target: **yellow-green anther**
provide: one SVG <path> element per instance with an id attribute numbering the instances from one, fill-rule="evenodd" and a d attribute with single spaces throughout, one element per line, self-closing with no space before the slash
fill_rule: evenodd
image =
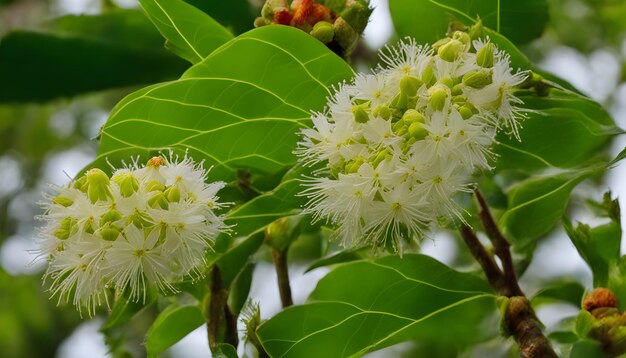
<path id="1" fill-rule="evenodd" d="M 419 122 L 424 123 L 425 121 L 425 117 L 418 111 L 414 109 L 408 109 L 404 114 L 402 117 L 402 122 L 406 124 L 407 125 L 409 125 L 415 122 Z"/>
<path id="2" fill-rule="evenodd" d="M 65 197 L 58 196 L 52 199 L 53 204 L 54 203 L 60 205 L 64 207 L 68 207 L 72 205 L 74 202 L 72 199 Z"/>
<path id="3" fill-rule="evenodd" d="M 436 78 L 433 67 L 432 65 L 429 65 L 423 70 L 421 78 L 424 83 L 429 87 L 433 85 L 436 81 Z"/>
<path id="4" fill-rule="evenodd" d="M 409 126 L 408 131 L 411 137 L 417 139 L 415 140 L 420 140 L 424 138 L 428 135 L 428 131 L 424 128 L 423 124 L 418 122 L 414 122 L 416 123 L 413 123 Z"/>
<path id="5" fill-rule="evenodd" d="M 119 211 L 115 209 L 111 209 L 102 216 L 100 220 L 100 225 L 103 225 L 107 223 L 111 223 L 116 222 L 122 219 L 122 215 Z"/>
<path id="6" fill-rule="evenodd" d="M 173 185 L 167 189 L 164 193 L 166 196 L 168 201 L 171 202 L 179 202 L 181 198 L 180 190 L 178 186 L 177 185 Z"/>
<path id="7" fill-rule="evenodd" d="M 388 120 L 391 118 L 392 114 L 391 110 L 388 106 L 382 105 L 378 105 L 372 112 L 373 116 L 383 118 L 384 120 Z"/>
<path id="8" fill-rule="evenodd" d="M 139 182 L 137 178 L 133 174 L 129 172 L 124 172 L 113 175 L 111 179 L 114 182 L 119 186 L 120 190 L 120 194 L 124 197 L 129 197 L 133 194 L 138 191 L 139 187 Z"/>
<path id="9" fill-rule="evenodd" d="M 159 182 L 155 180 L 153 180 L 146 185 L 146 189 L 148 192 L 157 191 L 163 191 L 165 188 L 165 186 Z"/>
<path id="10" fill-rule="evenodd" d="M 491 69 L 482 69 L 478 70 L 474 70 L 467 73 L 463 76 L 463 83 L 467 86 L 478 89 L 484 88 L 486 86 L 492 83 L 492 73 Z"/>
<path id="11" fill-rule="evenodd" d="M 440 87 L 436 87 L 430 94 L 429 103 L 432 109 L 436 111 L 442 111 L 445 106 L 447 99 L 448 95 L 448 91 L 444 88 Z"/>
<path id="12" fill-rule="evenodd" d="M 451 89 L 454 87 L 454 81 L 453 79 L 449 77 L 446 77 L 441 79 L 437 82 L 445 86 Z"/>
<path id="13" fill-rule="evenodd" d="M 437 52 L 438 56 L 445 61 L 450 62 L 454 62 L 458 58 L 465 48 L 465 44 L 459 40 L 453 39 L 446 44 L 440 47 Z"/>
<path id="14" fill-rule="evenodd" d="M 452 89 L 452 94 L 453 96 L 457 95 L 461 95 L 463 93 L 463 89 L 465 86 L 464 84 L 460 83 L 459 84 L 455 84 L 453 88 Z"/>
<path id="15" fill-rule="evenodd" d="M 101 170 L 97 168 L 93 168 L 86 172 L 87 184 L 87 193 L 89 198 L 92 203 L 95 203 L 100 200 L 104 201 L 108 199 L 113 197 L 110 187 L 110 182 L 108 176 Z"/>
<path id="16" fill-rule="evenodd" d="M 334 36 L 334 29 L 332 24 L 328 22 L 324 21 L 320 21 L 315 24 L 310 32 L 311 35 L 323 43 L 328 43 L 332 41 Z"/>
<path id="17" fill-rule="evenodd" d="M 155 208 L 159 207 L 162 209 L 168 209 L 169 203 L 165 194 L 161 192 L 158 192 L 150 198 L 148 200 L 148 204 L 150 207 Z"/>
<path id="18" fill-rule="evenodd" d="M 119 237 L 120 233 L 120 229 L 116 226 L 110 223 L 106 223 L 106 224 L 100 227 L 94 234 L 98 236 L 104 240 L 109 241 L 114 241 Z"/>
<path id="19" fill-rule="evenodd" d="M 363 105 L 356 105 L 352 107 L 352 112 L 354 116 L 355 121 L 359 123 L 367 123 L 369 120 L 369 115 L 367 112 L 363 107 Z"/>
<path id="20" fill-rule="evenodd" d="M 480 50 L 477 54 L 476 61 L 477 65 L 484 68 L 492 68 L 494 63 L 494 54 L 496 49 L 495 45 L 491 43 L 486 43 Z"/>
<path id="21" fill-rule="evenodd" d="M 451 38 L 447 37 L 444 38 L 439 40 L 435 42 L 432 46 L 433 50 L 436 51 L 441 47 L 451 41 Z"/>
<path id="22" fill-rule="evenodd" d="M 424 83 L 423 81 L 418 78 L 413 76 L 406 76 L 400 80 L 400 90 L 408 96 L 411 97 L 416 95 L 418 90 Z"/>
<path id="23" fill-rule="evenodd" d="M 471 40 L 470 35 L 467 33 L 463 31 L 455 31 L 453 35 L 453 39 L 461 42 L 464 44 L 469 44 Z"/>

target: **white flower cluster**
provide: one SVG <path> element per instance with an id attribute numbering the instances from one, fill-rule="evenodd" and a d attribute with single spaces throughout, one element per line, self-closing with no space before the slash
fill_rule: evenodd
<path id="1" fill-rule="evenodd" d="M 206 184 L 208 172 L 186 155 L 181 162 L 177 158 L 158 156 L 149 160 L 147 165 L 140 167 L 136 163 L 126 168 L 116 170 L 110 178 L 100 169 L 92 169 L 65 188 L 57 188 L 58 194 L 43 204 L 46 211 L 42 218 L 47 223 L 40 231 L 40 257 L 47 259 L 49 264 L 46 275 L 52 282 L 50 292 L 60 300 L 72 301 L 80 311 L 85 306 L 91 315 L 97 306 L 108 302 L 111 292 L 128 295 L 133 301 L 145 300 L 148 289 L 155 288 L 165 293 L 177 291 L 171 283 L 187 274 L 195 279 L 203 275 L 205 252 L 218 234 L 226 229 L 223 218 L 213 211 L 220 206 L 216 193 L 225 185 L 221 182 Z"/>
<path id="2" fill-rule="evenodd" d="M 371 74 L 358 74 L 353 83 L 341 85 L 330 100 L 324 113 L 317 113 L 312 116 L 314 128 L 302 130 L 303 138 L 296 152 L 304 164 L 327 163 L 327 167 L 308 180 L 302 194 L 309 198 L 306 210 L 318 219 L 326 219 L 339 226 L 337 233 L 346 246 L 359 246 L 365 244 L 386 245 L 389 238 L 397 251 L 400 238 L 410 239 L 422 236 L 433 224 L 452 218 L 463 220 L 462 211 L 452 198 L 458 193 L 472 191 L 472 173 L 478 170 L 491 170 L 489 160 L 493 155 L 490 150 L 497 130 L 503 128 L 518 138 L 519 100 L 514 94 L 514 87 L 525 80 L 527 73 L 511 71 L 509 57 L 488 40 L 471 41 L 467 33 L 457 31 L 452 37 L 436 42 L 433 47 L 416 45 L 410 38 L 381 56 L 384 64 Z"/>

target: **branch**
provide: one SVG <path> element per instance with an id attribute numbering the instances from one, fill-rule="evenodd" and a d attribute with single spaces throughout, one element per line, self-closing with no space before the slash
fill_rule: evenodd
<path id="1" fill-rule="evenodd" d="M 215 353 L 220 343 L 227 343 L 237 347 L 238 343 L 238 334 L 236 324 L 237 319 L 230 310 L 227 303 L 228 299 L 228 290 L 224 288 L 224 284 L 221 271 L 217 265 L 214 265 L 211 271 L 211 275 L 209 291 L 205 300 L 205 315 L 207 330 L 207 335 L 209 342 L 209 346 L 212 352 Z"/>
<path id="2" fill-rule="evenodd" d="M 502 266 L 503 273 L 506 284 L 506 289 L 509 291 L 502 295 L 509 296 L 525 296 L 519 286 L 510 249 L 510 244 L 499 229 L 481 192 L 477 189 L 475 193 L 477 199 L 480 207 L 479 217 L 487 235 L 494 247 L 494 252 L 500 259 Z"/>
<path id="3" fill-rule="evenodd" d="M 285 250 L 272 249 L 272 254 L 275 267 L 277 274 L 278 286 L 282 305 L 283 309 L 292 305 L 293 305 L 292 295 L 289 280 L 288 267 L 287 256 L 288 246 Z"/>
<path id="4" fill-rule="evenodd" d="M 464 224 L 461 228 L 460 233 L 471 253 L 480 265 L 484 272 L 491 286 L 499 293 L 502 291 L 504 283 L 502 272 L 491 256 L 483 246 L 471 228 Z"/>
<path id="5" fill-rule="evenodd" d="M 522 296 L 510 297 L 504 319 L 507 331 L 513 336 L 519 347 L 521 356 L 527 358 L 556 358 L 558 357 L 552 348 L 550 343 L 541 330 L 541 324 L 538 320 L 530 303 L 526 297 Z"/>

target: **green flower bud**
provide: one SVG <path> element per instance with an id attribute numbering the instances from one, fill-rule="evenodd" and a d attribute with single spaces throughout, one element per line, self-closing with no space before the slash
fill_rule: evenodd
<path id="1" fill-rule="evenodd" d="M 146 189 L 148 192 L 157 191 L 163 191 L 165 188 L 165 186 L 159 182 L 155 180 L 153 180 L 146 185 Z"/>
<path id="2" fill-rule="evenodd" d="M 359 34 L 348 22 L 341 17 L 338 17 L 335 21 L 333 25 L 334 31 L 334 37 L 335 41 L 339 44 L 340 48 L 343 49 L 343 53 L 346 57 L 351 54 L 356 46 L 358 40 Z"/>
<path id="3" fill-rule="evenodd" d="M 423 124 L 419 122 L 415 122 L 410 125 L 408 129 L 409 135 L 417 140 L 421 140 L 427 136 L 428 135 L 428 131 L 424 128 Z"/>
<path id="4" fill-rule="evenodd" d="M 151 221 L 150 222 L 150 217 L 147 213 L 139 211 L 135 211 L 132 215 L 129 216 L 126 222 L 126 225 L 134 224 L 136 227 L 141 228 L 151 226 L 153 225 Z"/>
<path id="5" fill-rule="evenodd" d="M 62 220 L 58 229 L 54 231 L 53 235 L 61 240 L 65 240 L 76 233 L 78 230 L 78 225 L 76 220 L 70 217 L 66 217 L 66 218 Z"/>
<path id="6" fill-rule="evenodd" d="M 332 41 L 334 36 L 334 31 L 333 26 L 331 23 L 324 21 L 318 21 L 313 27 L 310 33 L 311 35 L 323 43 L 328 43 Z"/>
<path id="7" fill-rule="evenodd" d="M 492 84 L 492 71 L 489 69 L 482 69 L 478 70 L 474 70 L 467 73 L 463 76 L 463 83 L 467 86 L 478 89 L 484 88 L 486 86 Z"/>
<path id="8" fill-rule="evenodd" d="M 364 30 L 368 22 L 373 9 L 369 7 L 366 1 L 361 0 L 359 1 L 352 1 L 350 5 L 346 6 L 344 10 L 340 13 L 340 17 L 350 24 L 358 34 L 361 34 Z"/>
<path id="9" fill-rule="evenodd" d="M 469 33 L 470 38 L 473 40 L 483 37 L 484 37 L 484 33 L 482 21 L 480 20 L 479 20 L 470 28 Z"/>
<path id="10" fill-rule="evenodd" d="M 286 250 L 289 246 L 299 235 L 299 226 L 302 216 L 290 216 L 288 217 L 284 217 L 275 221 L 268 225 L 265 231 L 265 243 L 274 249 L 280 251 Z"/>
<path id="11" fill-rule="evenodd" d="M 74 188 L 81 191 L 81 192 L 86 193 L 87 191 L 87 178 L 86 176 L 82 176 L 82 177 L 75 181 L 73 185 Z"/>
<path id="12" fill-rule="evenodd" d="M 474 115 L 474 114 L 470 107 L 466 104 L 458 108 L 458 110 L 461 115 L 463 119 L 468 119 L 472 116 Z"/>
<path id="13" fill-rule="evenodd" d="M 95 233 L 95 235 L 99 236 L 101 238 L 106 241 L 114 241 L 119 237 L 120 233 L 120 229 L 116 226 L 109 222 L 107 222 L 107 223 L 99 228 Z"/>
<path id="14" fill-rule="evenodd" d="M 176 185 L 172 185 L 167 190 L 166 189 L 164 193 L 166 196 L 168 201 L 171 202 L 179 202 L 181 198 L 180 190 L 178 186 Z"/>
<path id="15" fill-rule="evenodd" d="M 155 208 L 159 207 L 162 209 L 167 210 L 169 205 L 169 203 L 165 194 L 161 192 L 158 192 L 150 198 L 148 200 L 148 205 L 153 208 Z"/>
<path id="16" fill-rule="evenodd" d="M 454 81 L 453 79 L 449 77 L 446 77 L 441 79 L 437 82 L 451 89 L 454 87 Z"/>
<path id="17" fill-rule="evenodd" d="M 451 100 L 453 104 L 459 104 L 467 102 L 465 96 L 461 95 L 455 95 L 457 96 L 453 96 Z"/>
<path id="18" fill-rule="evenodd" d="M 433 66 L 429 65 L 423 70 L 421 78 L 424 83 L 429 87 L 436 83 L 436 79 Z"/>
<path id="19" fill-rule="evenodd" d="M 384 120 L 388 120 L 391 118 L 392 114 L 391 109 L 387 106 L 382 105 L 378 105 L 372 112 L 373 116 L 383 118 Z"/>
<path id="20" fill-rule="evenodd" d="M 466 45 L 470 43 L 471 41 L 470 35 L 469 34 L 463 31 L 455 31 L 452 38 L 455 40 L 457 40 Z"/>
<path id="21" fill-rule="evenodd" d="M 430 94 L 429 103 L 433 110 L 438 111 L 442 111 L 445 106 L 448 96 L 448 92 L 445 88 L 437 87 L 432 90 Z"/>
<path id="22" fill-rule="evenodd" d="M 65 197 L 58 196 L 52 199 L 53 204 L 54 203 L 60 205 L 64 207 L 68 207 L 72 205 L 74 201 L 72 199 Z"/>
<path id="23" fill-rule="evenodd" d="M 480 50 L 477 54 L 476 61 L 477 65 L 484 68 L 492 68 L 494 63 L 494 54 L 496 49 L 495 45 L 491 43 L 486 43 Z"/>
<path id="24" fill-rule="evenodd" d="M 87 194 L 91 202 L 95 203 L 100 200 L 105 201 L 110 198 L 113 198 L 110 187 L 109 188 L 110 182 L 108 176 L 101 169 L 93 168 L 86 172 L 87 184 Z"/>
<path id="25" fill-rule="evenodd" d="M 400 84 L 400 91 L 410 97 L 415 96 L 418 90 L 424 83 L 424 82 L 416 77 L 412 76 L 406 76 L 401 79 Z"/>
<path id="26" fill-rule="evenodd" d="M 438 51 L 439 48 L 451 41 L 451 38 L 447 37 L 445 37 L 435 42 L 432 46 L 432 47 L 434 51 Z"/>
<path id="27" fill-rule="evenodd" d="M 391 102 L 391 106 L 398 109 L 402 109 L 407 108 L 408 102 L 409 104 L 409 99 L 407 95 L 405 93 L 401 92 L 397 94 Z"/>
<path id="28" fill-rule="evenodd" d="M 402 124 L 399 128 L 399 129 L 395 131 L 398 136 L 402 136 L 407 133 L 408 133 L 408 125 L 405 124 L 401 121 L 397 122 Z"/>
<path id="29" fill-rule="evenodd" d="M 373 167 L 377 167 L 379 164 L 389 156 L 389 151 L 386 149 L 382 149 L 384 150 L 381 150 L 372 157 L 374 157 L 371 161 L 371 163 Z"/>
<path id="30" fill-rule="evenodd" d="M 437 52 L 438 56 L 444 60 L 444 61 L 451 62 L 455 61 L 465 49 L 465 44 L 458 40 L 454 39 L 439 48 Z"/>
<path id="31" fill-rule="evenodd" d="M 100 226 L 104 225 L 108 223 L 113 223 L 118 221 L 122 219 L 122 215 L 119 211 L 115 209 L 111 209 L 102 216 L 100 220 Z"/>
<path id="32" fill-rule="evenodd" d="M 452 94 L 453 96 L 457 95 L 461 95 L 463 92 L 463 88 L 466 86 L 462 83 L 458 83 L 460 84 L 455 84 L 452 88 Z"/>
<path id="33" fill-rule="evenodd" d="M 425 117 L 418 111 L 414 109 L 409 109 L 403 114 L 402 118 L 402 122 L 406 124 L 407 125 L 411 125 L 411 124 L 416 122 L 425 123 Z"/>
<path id="34" fill-rule="evenodd" d="M 361 165 L 365 162 L 364 158 L 360 157 L 358 157 L 348 162 L 345 167 L 345 172 L 346 174 L 355 173 L 360 169 Z"/>
<path id="35" fill-rule="evenodd" d="M 267 25 L 268 23 L 264 17 L 256 17 L 253 24 L 255 28 L 261 27 Z"/>
<path id="36" fill-rule="evenodd" d="M 369 120 L 369 115 L 366 110 L 365 108 L 369 107 L 369 103 L 367 106 L 361 105 L 357 105 L 353 106 L 352 111 L 353 114 L 356 122 L 361 123 L 367 123 Z"/>
<path id="37" fill-rule="evenodd" d="M 138 191 L 139 187 L 139 182 L 137 178 L 130 172 L 122 172 L 112 176 L 111 180 L 119 186 L 120 190 L 120 194 L 124 197 L 129 197 L 133 194 Z"/>

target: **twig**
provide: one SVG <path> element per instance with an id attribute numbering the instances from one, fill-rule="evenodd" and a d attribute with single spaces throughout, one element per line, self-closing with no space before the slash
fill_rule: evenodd
<path id="1" fill-rule="evenodd" d="M 293 305 L 292 295 L 289 280 L 288 268 L 287 255 L 288 248 L 283 250 L 273 249 L 272 254 L 275 267 L 277 274 L 278 287 L 282 305 L 283 309 L 292 305 Z"/>
<path id="2" fill-rule="evenodd" d="M 506 282 L 505 288 L 510 291 L 503 295 L 508 296 L 523 296 L 524 294 L 519 286 L 510 249 L 510 244 L 501 232 L 492 216 L 487 203 L 480 191 L 477 189 L 475 192 L 476 197 L 480 207 L 479 217 L 487 235 L 494 247 L 494 252 L 500 259 L 502 266 L 503 275 Z"/>
<path id="3" fill-rule="evenodd" d="M 517 343 L 523 358 L 556 358 L 557 356 L 548 340 L 543 334 L 541 329 L 542 325 L 537 318 L 531 305 L 519 286 L 515 272 L 509 243 L 498 227 L 482 194 L 476 189 L 476 196 L 481 209 L 479 216 L 486 233 L 494 246 L 495 254 L 500 258 L 502 269 L 498 266 L 493 258 L 480 242 L 472 229 L 466 225 L 462 226 L 460 232 L 469 250 L 482 268 L 491 286 L 499 295 L 508 297 L 508 302 L 504 314 L 503 321 L 507 334 L 511 335 Z"/>
<path id="4" fill-rule="evenodd" d="M 238 341 L 238 334 L 236 324 L 237 319 L 230 310 L 227 303 L 228 299 L 228 290 L 224 288 L 224 284 L 221 271 L 217 265 L 214 265 L 211 271 L 211 276 L 207 303 L 205 301 L 205 310 L 207 331 L 207 335 L 209 342 L 209 346 L 212 352 L 215 353 L 220 343 L 227 343 L 237 347 Z"/>

